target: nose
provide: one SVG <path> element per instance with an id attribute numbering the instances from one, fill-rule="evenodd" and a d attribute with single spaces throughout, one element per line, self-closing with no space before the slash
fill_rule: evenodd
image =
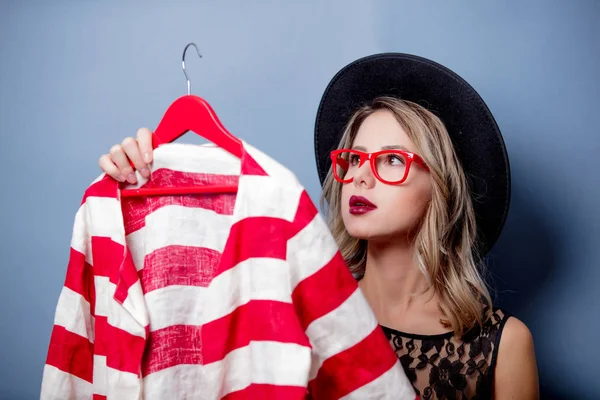
<path id="1" fill-rule="evenodd" d="M 368 188 L 372 188 L 375 184 L 376 179 L 372 171 L 371 166 L 369 161 L 367 159 L 362 165 L 358 167 L 354 176 L 353 182 L 356 187 L 362 186 Z"/>

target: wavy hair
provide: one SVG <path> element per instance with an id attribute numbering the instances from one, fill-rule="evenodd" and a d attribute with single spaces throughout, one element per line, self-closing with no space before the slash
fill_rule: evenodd
<path id="1" fill-rule="evenodd" d="M 423 107 L 415 103 L 390 97 L 378 97 L 371 104 L 360 108 L 350 119 L 337 148 L 350 148 L 363 121 L 378 110 L 390 111 L 417 148 L 419 154 L 429 166 L 432 183 L 432 197 L 415 236 L 415 247 L 419 268 L 426 278 L 433 295 L 437 294 L 440 300 L 439 307 L 446 319 L 441 321 L 445 327 L 451 327 L 456 334 L 461 335 L 477 324 L 482 325 L 482 310 L 484 305 L 492 306 L 491 298 L 483 278 L 484 268 L 477 251 L 475 214 L 467 180 L 446 128 L 439 118 Z M 363 275 L 366 265 L 367 244 L 365 240 L 355 238 L 349 235 L 342 220 L 340 202 L 342 184 L 335 180 L 330 167 L 324 183 L 321 204 L 325 212 L 329 227 L 351 272 L 357 276 Z"/>

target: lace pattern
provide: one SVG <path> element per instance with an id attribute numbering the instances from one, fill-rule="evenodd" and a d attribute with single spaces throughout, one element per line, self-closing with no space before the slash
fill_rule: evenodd
<path id="1" fill-rule="evenodd" d="M 504 324 L 509 316 L 506 312 L 498 308 L 484 310 L 485 317 L 483 327 L 475 327 L 461 337 L 455 337 L 452 332 L 439 335 L 413 335 L 382 326 L 383 330 L 396 353 L 407 375 L 419 396 L 424 400 L 491 399 L 493 376 L 499 341 Z"/>

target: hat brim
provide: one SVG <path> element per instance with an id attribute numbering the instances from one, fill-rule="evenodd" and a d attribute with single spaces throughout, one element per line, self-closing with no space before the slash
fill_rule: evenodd
<path id="1" fill-rule="evenodd" d="M 333 78 L 327 87 L 321 100 L 316 119 L 314 143 L 318 174 L 322 185 L 331 165 L 329 153 L 337 147 L 350 117 L 360 107 L 383 95 L 392 96 L 420 104 L 439 117 L 448 131 L 469 182 L 477 221 L 479 249 L 482 255 L 488 253 L 498 239 L 507 217 L 510 200 L 510 167 L 505 144 L 498 126 L 491 112 L 479 94 L 461 77 L 446 67 L 425 58 L 403 53 L 383 53 L 361 58 L 342 68 Z"/>

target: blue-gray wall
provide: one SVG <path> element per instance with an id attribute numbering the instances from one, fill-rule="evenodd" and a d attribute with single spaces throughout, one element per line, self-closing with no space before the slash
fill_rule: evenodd
<path id="1" fill-rule="evenodd" d="M 165 2 L 69 1 L 37 2 L 0 0 L 0 229 L 0 361 L 0 399 L 36 399 L 57 299 L 63 282 L 74 215 L 85 187 L 100 173 L 96 162 L 100 154 L 141 126 L 155 127 L 167 106 L 187 90 L 179 62 L 184 45 L 195 40 L 204 56 L 203 60 L 188 58 L 193 92 L 207 98 L 229 130 L 274 157 L 295 172 L 316 202 L 320 190 L 313 157 L 313 124 L 318 102 L 327 82 L 339 68 L 358 57 L 377 52 L 400 51 L 432 58 L 461 74 L 480 92 L 494 113 L 505 136 L 513 171 L 513 204 L 504 234 L 493 252 L 492 267 L 500 302 L 528 324 L 534 334 L 544 398 L 598 398 L 600 309 L 598 249 L 600 245 L 600 146 L 597 115 L 600 110 L 599 1 L 512 1 L 502 2 L 326 1 L 177 1 Z M 198 142 L 192 133 L 182 140 Z"/>

